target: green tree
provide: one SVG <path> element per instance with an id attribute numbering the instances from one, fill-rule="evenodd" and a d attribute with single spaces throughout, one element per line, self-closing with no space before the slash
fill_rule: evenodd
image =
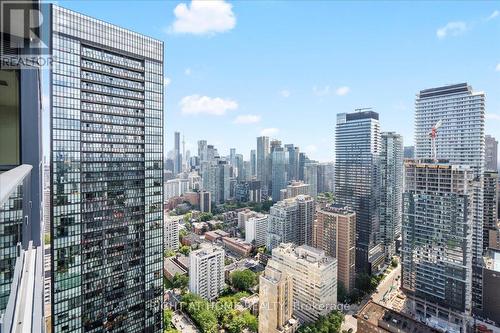
<path id="1" fill-rule="evenodd" d="M 51 240 L 50 233 L 45 233 L 44 236 L 44 244 L 46 245 L 50 245 Z"/>
<path id="2" fill-rule="evenodd" d="M 337 288 L 337 298 L 340 303 L 348 303 L 349 296 L 347 290 L 342 282 L 338 281 Z"/>
<path id="3" fill-rule="evenodd" d="M 257 332 L 258 330 L 258 321 L 256 317 L 249 312 L 249 311 L 246 310 L 242 313 L 242 317 L 245 323 L 245 327 L 249 329 L 249 330 L 253 332 Z"/>
<path id="4" fill-rule="evenodd" d="M 334 310 L 326 316 L 320 316 L 316 322 L 304 325 L 299 328 L 298 333 L 337 333 L 341 332 L 341 325 L 344 319 L 344 315 L 340 311 Z"/>
<path id="5" fill-rule="evenodd" d="M 238 290 L 242 291 L 244 290 L 248 290 L 257 284 L 257 277 L 255 273 L 248 269 L 246 269 L 242 271 L 236 271 L 232 273 L 231 273 L 230 277 L 231 281 L 231 285 Z"/>
<path id="6" fill-rule="evenodd" d="M 164 325 L 164 329 L 167 330 L 172 328 L 172 326 L 171 322 L 173 313 L 172 310 L 169 309 L 165 309 L 163 315 Z"/>
<path id="7" fill-rule="evenodd" d="M 176 255 L 176 252 L 172 250 L 165 250 L 164 255 L 164 257 L 171 257 Z"/>
<path id="8" fill-rule="evenodd" d="M 200 214 L 199 219 L 200 221 L 204 222 L 209 221 L 213 218 L 213 214 L 212 213 L 204 212 Z"/>
<path id="9" fill-rule="evenodd" d="M 398 265 L 398 260 L 395 258 L 393 258 L 391 262 L 391 266 L 394 268 L 396 268 Z"/>
<path id="10" fill-rule="evenodd" d="M 190 253 L 191 249 L 192 248 L 186 245 L 183 245 L 179 250 L 179 252 L 185 255 L 188 255 Z"/>
<path id="11" fill-rule="evenodd" d="M 188 276 L 183 274 L 175 273 L 175 274 L 172 280 L 172 284 L 174 288 L 184 289 L 187 288 L 189 282 L 189 278 Z"/>

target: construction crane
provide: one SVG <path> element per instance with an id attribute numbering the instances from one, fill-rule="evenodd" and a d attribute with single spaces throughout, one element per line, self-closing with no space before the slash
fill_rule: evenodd
<path id="1" fill-rule="evenodd" d="M 432 157 L 436 163 L 437 161 L 437 155 L 436 142 L 437 130 L 442 126 L 442 122 L 440 119 L 432 128 L 430 132 L 429 133 L 430 138 L 431 136 L 431 141 Z"/>

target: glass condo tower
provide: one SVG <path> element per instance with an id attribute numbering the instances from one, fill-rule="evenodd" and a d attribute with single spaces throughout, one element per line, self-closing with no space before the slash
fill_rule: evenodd
<path id="1" fill-rule="evenodd" d="M 52 295 L 52 332 L 162 332 L 162 288 L 163 188 L 163 42 L 54 5 L 51 9 L 51 28 L 53 56 L 51 75 L 51 197 Z"/>

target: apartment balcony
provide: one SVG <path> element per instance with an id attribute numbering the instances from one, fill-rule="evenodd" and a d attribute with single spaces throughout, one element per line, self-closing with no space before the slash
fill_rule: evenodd
<path id="1" fill-rule="evenodd" d="M 32 225 L 40 222 L 32 220 L 32 212 L 36 207 L 31 200 L 31 175 L 32 165 L 21 165 L 0 174 L 0 221 L 9 232 L 0 235 L 0 251 L 3 255 L 2 260 L 12 264 L 3 272 L 0 284 L 9 291 L 8 298 L 4 298 L 0 303 L 0 333 L 9 332 L 43 332 L 44 323 L 43 314 L 43 247 L 33 246 L 31 233 Z"/>

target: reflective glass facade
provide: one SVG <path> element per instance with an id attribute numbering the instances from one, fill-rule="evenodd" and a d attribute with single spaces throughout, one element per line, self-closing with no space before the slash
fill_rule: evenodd
<path id="1" fill-rule="evenodd" d="M 379 163 L 381 144 L 380 126 L 377 113 L 370 111 L 338 114 L 335 137 L 336 158 L 335 169 L 335 194 L 337 203 L 352 208 L 357 214 L 356 229 L 357 234 L 356 249 L 356 271 L 369 273 L 371 269 L 369 261 L 372 250 L 377 248 L 379 241 L 379 185 Z"/>
<path id="2" fill-rule="evenodd" d="M 52 94 L 52 173 L 51 178 L 52 186 L 52 320 L 53 332 L 162 332 L 162 287 L 163 192 L 163 43 L 159 41 L 53 5 L 52 10 L 52 41 L 54 64 L 51 72 Z"/>

